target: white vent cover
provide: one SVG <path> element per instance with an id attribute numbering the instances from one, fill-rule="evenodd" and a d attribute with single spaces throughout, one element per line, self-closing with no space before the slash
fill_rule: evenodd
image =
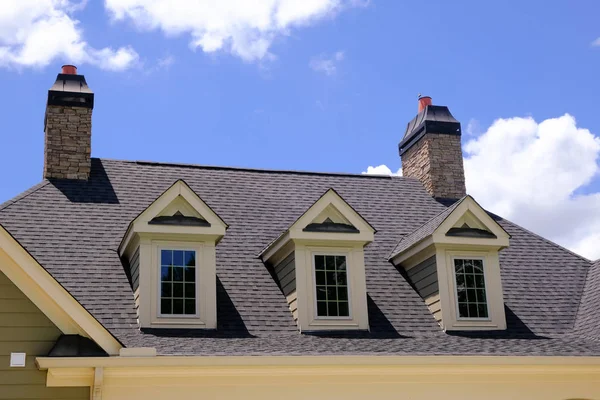
<path id="1" fill-rule="evenodd" d="M 10 360 L 10 367 L 25 367 L 26 363 L 26 353 L 11 353 Z"/>

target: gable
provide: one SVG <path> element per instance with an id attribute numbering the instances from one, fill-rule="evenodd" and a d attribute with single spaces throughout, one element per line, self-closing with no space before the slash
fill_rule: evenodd
<path id="1" fill-rule="evenodd" d="M 43 312 L 62 333 L 79 335 L 93 339 L 104 351 L 111 355 L 117 355 L 122 345 L 49 274 L 0 224 L 0 271 L 37 307 Z"/>
<path id="2" fill-rule="evenodd" d="M 375 229 L 357 212 L 333 189 L 329 189 L 309 208 L 298 219 L 289 229 L 290 239 L 312 239 L 325 238 L 341 240 L 342 241 L 348 240 L 370 242 L 374 240 Z M 356 234 L 353 236 L 348 236 L 348 234 Z"/>
<path id="3" fill-rule="evenodd" d="M 452 210 L 432 233 L 434 243 L 496 246 L 500 248 L 508 247 L 510 235 L 469 195 L 459 201 L 458 205 Z"/>
<path id="4" fill-rule="evenodd" d="M 89 399 L 89 388 L 85 387 L 59 388 L 46 388 L 46 371 L 41 371 L 36 367 L 35 360 L 37 356 L 47 356 L 57 340 L 62 334 L 60 330 L 4 273 L 0 271 L 0 398 L 50 398 Z M 26 353 L 25 367 L 13 368 L 9 367 L 11 353 Z"/>
<path id="5" fill-rule="evenodd" d="M 134 238 L 134 234 L 197 235 L 202 235 L 206 237 L 213 237 L 218 241 L 223 237 L 228 226 L 183 180 L 179 179 L 166 190 L 132 221 L 119 247 L 119 254 L 123 254 Z"/>

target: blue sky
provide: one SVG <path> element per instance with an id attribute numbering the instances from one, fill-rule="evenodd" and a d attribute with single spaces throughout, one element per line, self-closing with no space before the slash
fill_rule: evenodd
<path id="1" fill-rule="evenodd" d="M 64 0 L 5 0 L 0 6 L 0 76 L 4 94 L 0 99 L 0 119 L 3 123 L 3 150 L 0 159 L 0 202 L 10 198 L 41 180 L 43 160 L 43 121 L 46 94 L 63 63 L 76 63 L 96 95 L 93 123 L 92 155 L 96 157 L 250 167 L 359 173 L 383 164 L 394 173 L 401 167 L 397 147 L 407 122 L 416 114 L 418 93 L 432 95 L 435 104 L 447 105 L 464 127 L 463 145 L 472 141 L 467 170 L 468 191 L 484 198 L 484 205 L 593 258 L 600 255 L 590 250 L 600 238 L 600 216 L 589 229 L 574 225 L 567 235 L 537 220 L 549 215 L 562 214 L 587 207 L 578 218 L 589 223 L 589 213 L 600 210 L 599 146 L 600 58 L 599 4 L 595 1 L 515 1 L 493 2 L 471 1 L 312 0 L 304 7 L 286 0 L 244 1 L 189 1 L 161 10 L 147 0 L 68 1 Z M 506 183 L 489 182 L 490 175 L 520 180 L 525 192 L 531 179 L 544 183 L 524 203 L 517 193 L 504 196 Z M 525 132 L 502 149 L 482 148 L 507 129 L 519 131 Z M 538 171 L 521 175 L 515 166 L 526 152 L 544 150 L 539 163 L 522 167 Z M 488 151 L 499 157 L 487 176 L 476 176 L 482 160 Z M 569 177 L 560 189 L 548 189 L 560 175 Z M 491 124 L 513 118 L 515 127 Z M 530 205 L 544 209 L 544 215 L 532 215 Z M 567 113 L 574 121 L 561 119 Z"/>

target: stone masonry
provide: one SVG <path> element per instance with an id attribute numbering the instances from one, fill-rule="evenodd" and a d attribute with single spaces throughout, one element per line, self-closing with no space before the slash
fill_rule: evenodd
<path id="1" fill-rule="evenodd" d="M 87 180 L 90 174 L 91 164 L 91 131 L 92 109 L 83 107 L 48 105 L 46 110 L 45 133 L 44 172 L 44 178 L 69 179 Z"/>
<path id="2" fill-rule="evenodd" d="M 416 178 L 420 180 L 430 195 L 436 198 L 457 199 L 464 197 L 466 192 L 461 142 L 461 136 L 455 135 L 428 133 L 402 155 L 402 166 L 403 176 Z"/>

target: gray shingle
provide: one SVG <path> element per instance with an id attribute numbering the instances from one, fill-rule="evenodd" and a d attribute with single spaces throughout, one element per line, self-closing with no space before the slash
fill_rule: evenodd
<path id="1" fill-rule="evenodd" d="M 93 159 L 91 179 L 87 182 L 65 181 L 44 182 L 26 195 L 5 204 L 0 211 L 0 223 L 95 317 L 127 346 L 155 346 L 161 354 L 513 354 L 548 355 L 553 354 L 600 355 L 600 343 L 575 335 L 573 328 L 586 276 L 591 263 L 505 220 L 497 220 L 512 237 L 510 248 L 501 251 L 501 266 L 509 328 L 506 332 L 481 335 L 449 335 L 442 332 L 422 300 L 387 258 L 400 240 L 447 209 L 428 195 L 418 181 L 406 178 L 304 173 L 158 164 Z M 218 303 L 218 332 L 138 331 L 132 290 L 116 250 L 130 222 L 177 179 L 183 179 L 229 226 L 226 236 L 217 247 Z M 371 334 L 318 337 L 299 334 L 285 299 L 266 268 L 256 256 L 275 237 L 285 230 L 329 188 L 333 188 L 377 230 L 375 241 L 365 249 L 365 258 Z"/>

